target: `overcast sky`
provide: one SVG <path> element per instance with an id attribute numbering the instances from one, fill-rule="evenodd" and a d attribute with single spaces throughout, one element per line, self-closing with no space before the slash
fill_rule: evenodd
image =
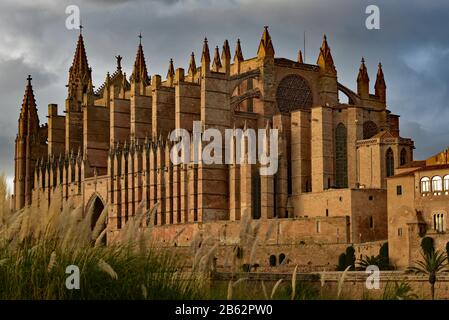
<path id="1" fill-rule="evenodd" d="M 31 74 L 41 122 L 46 122 L 47 104 L 58 103 L 60 113 L 64 105 L 68 69 L 72 61 L 79 30 L 68 30 L 65 26 L 67 5 L 76 5 L 80 8 L 84 37 L 89 63 L 93 70 L 94 86 L 99 87 L 104 80 L 107 71 L 115 71 L 115 55 L 122 54 L 124 70 L 130 75 L 140 31 L 149 73 L 166 75 L 169 59 L 174 58 L 175 66 L 187 69 L 190 52 L 195 51 L 198 64 L 203 38 L 207 35 L 211 49 L 216 45 L 222 46 L 224 39 L 229 39 L 233 53 L 236 39 L 240 37 L 245 58 L 255 56 L 264 24 L 269 26 L 277 57 L 296 59 L 298 48 L 303 47 L 303 32 L 306 31 L 306 63 L 316 63 L 323 34 L 327 34 L 338 73 L 339 81 L 352 89 L 356 89 L 356 79 L 361 57 L 365 57 L 373 89 L 378 61 L 383 63 L 387 87 L 388 108 L 394 113 L 401 115 L 401 136 L 413 138 L 416 146 L 415 159 L 425 158 L 449 146 L 449 2 L 445 0 L 372 1 L 350 0 L 117 0 L 28 0 L 1 0 L 0 16 L 0 106 L 2 111 L 0 119 L 0 166 L 10 178 L 13 173 L 14 141 L 17 130 L 17 122 L 27 76 Z M 380 30 L 368 30 L 365 26 L 365 9 L 370 3 L 380 7 Z"/>

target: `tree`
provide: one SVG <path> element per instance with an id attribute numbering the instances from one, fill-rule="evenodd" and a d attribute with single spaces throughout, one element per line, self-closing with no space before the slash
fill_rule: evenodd
<path id="1" fill-rule="evenodd" d="M 387 242 L 383 244 L 379 250 L 379 254 L 376 256 L 365 256 L 361 258 L 358 262 L 359 268 L 365 271 L 367 267 L 371 265 L 375 265 L 379 267 L 380 270 L 391 270 L 394 268 L 390 265 L 389 261 L 388 252 L 388 244 Z"/>
<path id="2" fill-rule="evenodd" d="M 449 242 L 447 242 L 446 245 L 446 254 L 448 258 L 448 263 L 449 261 Z"/>
<path id="3" fill-rule="evenodd" d="M 449 266 L 446 262 L 447 257 L 445 253 L 438 250 L 431 250 L 430 253 L 421 252 L 422 260 L 414 262 L 416 265 L 409 268 L 410 271 L 419 274 L 423 274 L 428 275 L 428 281 L 431 287 L 431 297 L 433 301 L 435 297 L 435 284 L 437 280 L 437 275 L 442 272 L 449 272 Z"/>
<path id="4" fill-rule="evenodd" d="M 388 242 L 385 242 L 381 247 L 379 250 L 379 256 L 386 260 L 387 264 L 389 264 L 389 251 Z"/>
<path id="5" fill-rule="evenodd" d="M 339 257 L 338 262 L 337 271 L 344 271 L 346 268 L 346 255 L 345 253 L 341 253 Z"/>
<path id="6" fill-rule="evenodd" d="M 347 247 L 346 252 L 346 267 L 349 266 L 351 266 L 350 271 L 354 271 L 355 269 L 355 263 L 356 259 L 355 254 L 355 249 L 351 246 L 349 247 Z"/>
<path id="7" fill-rule="evenodd" d="M 365 270 L 368 266 L 373 265 L 377 266 L 380 270 L 390 270 L 392 269 L 388 262 L 388 258 L 386 258 L 380 255 L 376 255 L 378 256 L 365 256 L 357 262 L 360 268 L 360 269 Z"/>
<path id="8" fill-rule="evenodd" d="M 433 238 L 428 237 L 424 237 L 421 242 L 421 247 L 424 253 L 428 255 L 435 250 L 434 247 L 434 242 Z"/>

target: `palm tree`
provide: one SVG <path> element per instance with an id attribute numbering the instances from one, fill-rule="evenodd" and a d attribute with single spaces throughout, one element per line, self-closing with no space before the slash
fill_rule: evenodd
<path id="1" fill-rule="evenodd" d="M 424 274 L 429 276 L 428 280 L 431 287 L 431 296 L 433 301 L 435 297 L 435 284 L 437 280 L 437 274 L 449 271 L 449 266 L 446 262 L 447 257 L 445 253 L 438 250 L 436 251 L 432 251 L 428 253 L 421 252 L 422 260 L 415 262 L 416 266 L 410 267 L 408 270 L 417 274 Z"/>

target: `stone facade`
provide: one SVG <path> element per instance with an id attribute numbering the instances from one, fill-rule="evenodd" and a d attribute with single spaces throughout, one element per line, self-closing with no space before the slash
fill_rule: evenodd
<path id="1" fill-rule="evenodd" d="M 435 249 L 445 252 L 449 237 L 447 233 L 447 220 L 449 209 L 449 167 L 448 156 L 449 150 L 446 150 L 424 161 L 415 161 L 406 166 L 399 168 L 399 173 L 387 180 L 388 189 L 387 193 L 388 201 L 388 239 L 390 247 L 389 255 L 393 263 L 399 267 L 407 267 L 420 259 L 421 239 L 426 236 L 433 238 Z"/>
<path id="2" fill-rule="evenodd" d="M 155 239 L 168 243 L 181 227 L 186 229 L 176 245 L 187 246 L 197 229 L 206 228 L 220 239 L 225 239 L 223 245 L 232 244 L 243 214 L 248 213 L 266 229 L 274 222 L 280 232 L 275 241 L 277 245 L 307 242 L 326 244 L 349 244 L 387 239 L 386 177 L 393 175 L 396 168 L 413 160 L 413 141 L 399 137 L 399 119 L 386 108 L 386 88 L 382 67 L 378 66 L 374 94 L 370 93 L 368 72 L 363 59 L 357 79 L 357 93 L 338 82 L 337 71 L 325 36 L 315 65 L 304 63 L 300 52 L 297 61 L 276 57 L 272 40 L 265 26 L 256 56 L 245 60 L 238 40 L 233 59 L 227 39 L 221 51 L 216 47 L 211 60 L 208 40 L 204 41 L 200 66 L 196 66 L 195 57 L 192 52 L 188 72 L 176 67 L 171 59 L 165 80 L 159 75 L 148 76 L 142 43 L 139 44 L 131 77 L 127 77 L 121 66 L 121 56 L 117 57 L 116 72 L 107 75 L 103 84 L 95 92 L 82 36 L 80 33 L 73 63 L 69 71 L 68 94 L 63 115 L 58 114 L 58 105 L 50 104 L 48 108 L 48 125 L 40 127 L 30 79 L 28 83 L 22 107 L 16 144 L 14 195 L 15 210 L 25 206 L 48 207 L 56 197 L 63 205 L 69 200 L 76 204 L 99 206 L 94 212 L 100 212 L 105 205 L 109 205 L 107 241 L 119 232 L 143 200 L 147 209 L 159 204 L 154 221 Z M 221 131 L 227 128 L 279 129 L 279 169 L 275 175 L 260 176 L 257 165 L 251 164 L 245 152 L 243 163 L 234 165 L 194 163 L 175 165 L 169 160 L 172 143 L 167 137 L 173 129 L 182 128 L 192 132 L 194 121 L 201 121 L 203 128 L 215 128 Z M 339 101 L 345 95 L 347 103 Z"/>

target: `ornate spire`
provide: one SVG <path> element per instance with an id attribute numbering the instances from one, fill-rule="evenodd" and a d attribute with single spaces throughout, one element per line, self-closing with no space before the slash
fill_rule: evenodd
<path id="1" fill-rule="evenodd" d="M 208 41 L 206 37 L 204 40 L 202 52 L 202 56 L 201 60 L 207 63 L 208 65 L 210 62 L 210 54 L 209 52 Z"/>
<path id="2" fill-rule="evenodd" d="M 175 73 L 173 62 L 173 59 L 170 59 L 169 64 L 169 66 L 167 74 L 167 79 L 168 77 L 172 77 L 176 74 Z"/>
<path id="3" fill-rule="evenodd" d="M 357 81 L 368 81 L 369 83 L 369 78 L 367 70 L 365 63 L 364 57 L 362 57 L 361 64 L 360 68 L 359 69 L 358 78 L 357 76 Z"/>
<path id="4" fill-rule="evenodd" d="M 19 120 L 19 135 L 25 135 L 29 133 L 28 128 L 32 131 L 39 127 L 39 120 L 37 112 L 36 103 L 32 86 L 31 82 L 32 78 L 29 74 L 27 78 L 27 83 L 22 104 L 21 109 Z M 30 125 L 28 127 L 28 121 L 30 121 Z"/>
<path id="5" fill-rule="evenodd" d="M 207 38 L 204 39 L 202 54 L 201 61 L 201 72 L 204 76 L 210 69 L 210 56 Z"/>
<path id="6" fill-rule="evenodd" d="M 274 49 L 272 42 L 271 37 L 268 31 L 268 26 L 266 26 L 265 25 L 263 34 L 258 48 L 257 55 L 259 58 L 262 57 L 274 57 L 275 52 Z"/>
<path id="7" fill-rule="evenodd" d="M 335 66 L 332 57 L 330 48 L 327 42 L 327 38 L 325 34 L 324 36 L 322 45 L 320 49 L 320 53 L 317 61 L 317 65 L 320 66 L 323 71 L 327 73 L 331 73 L 335 74 L 336 72 Z"/>
<path id="8" fill-rule="evenodd" d="M 149 81 L 150 83 L 147 71 L 143 49 L 141 41 L 142 36 L 139 33 L 139 44 L 137 52 L 133 70 L 131 77 L 131 80 L 137 82 L 141 81 L 148 85 Z"/>
<path id="9" fill-rule="evenodd" d="M 303 57 L 302 52 L 300 49 L 298 52 L 298 60 L 297 58 L 298 63 L 302 63 L 300 64 L 304 63 L 303 61 Z"/>
<path id="10" fill-rule="evenodd" d="M 380 63 L 378 64 L 378 68 L 377 75 L 375 85 L 375 95 L 382 101 L 386 101 L 386 85 L 382 68 L 382 64 Z"/>
<path id="11" fill-rule="evenodd" d="M 231 57 L 230 49 L 228 40 L 225 40 L 223 47 L 222 54 L 221 58 L 222 58 L 223 61 L 230 61 Z"/>
<path id="12" fill-rule="evenodd" d="M 115 56 L 117 63 L 117 70 L 120 71 L 122 70 L 121 64 L 122 58 L 119 54 L 118 56 Z"/>
<path id="13" fill-rule="evenodd" d="M 369 95 L 369 78 L 364 58 L 362 56 L 361 64 L 358 75 L 357 80 L 357 82 L 358 94 L 364 97 L 368 97 Z"/>
<path id="14" fill-rule="evenodd" d="M 81 77 L 81 78 L 90 73 L 90 69 L 88 63 L 85 47 L 82 33 L 80 32 L 78 39 L 77 45 L 71 68 L 70 69 L 70 80 L 72 80 L 78 76 Z M 81 31 L 81 26 L 80 29 Z"/>
<path id="15" fill-rule="evenodd" d="M 193 51 L 191 54 L 189 66 L 188 73 L 189 76 L 192 77 L 192 81 L 196 73 L 196 65 L 194 53 Z"/>
<path id="16" fill-rule="evenodd" d="M 240 39 L 237 39 L 237 43 L 235 51 L 234 60 L 234 62 L 240 62 L 244 60 L 242 51 L 241 46 Z"/>
<path id="17" fill-rule="evenodd" d="M 172 86 L 175 73 L 173 62 L 173 59 L 170 59 L 167 75 L 166 77 L 168 82 L 170 86 Z"/>
<path id="18" fill-rule="evenodd" d="M 216 46 L 214 52 L 214 58 L 212 68 L 214 71 L 219 72 L 222 65 L 220 58 L 219 50 L 218 46 Z"/>

